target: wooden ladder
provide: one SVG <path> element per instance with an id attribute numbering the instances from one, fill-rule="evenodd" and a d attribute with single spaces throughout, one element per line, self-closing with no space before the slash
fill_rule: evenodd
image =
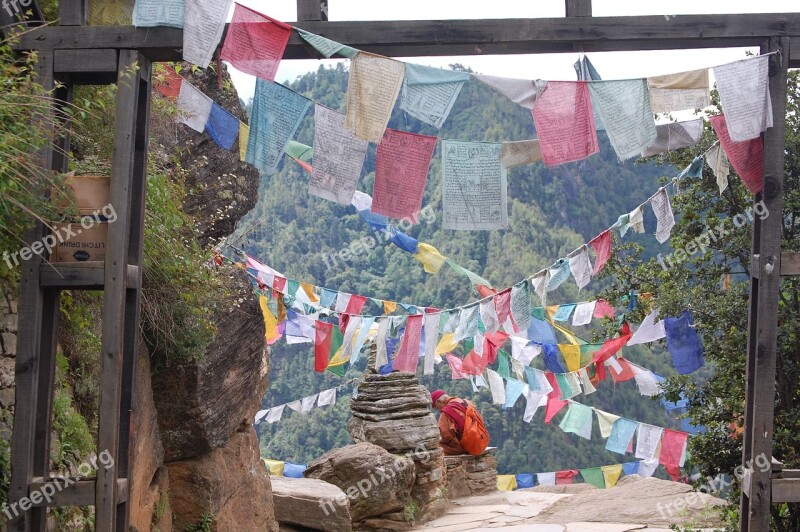
<path id="1" fill-rule="evenodd" d="M 47 506 L 96 506 L 96 531 L 128 531 L 131 455 L 132 403 L 135 359 L 138 348 L 138 335 L 151 79 L 151 62 L 136 49 L 97 49 L 88 44 L 85 50 L 41 50 L 37 67 L 38 81 L 46 90 L 55 89 L 56 99 L 70 102 L 74 85 L 117 83 L 115 126 L 110 197 L 117 219 L 109 224 L 105 262 L 49 263 L 39 254 L 22 264 L 16 366 L 16 409 L 12 442 L 12 472 L 8 510 L 12 517 L 8 530 L 35 531 L 46 530 Z M 104 458 L 91 465 L 93 478 L 62 480 L 50 478 L 50 442 L 60 295 L 62 290 L 103 290 L 100 396 L 98 416 L 97 454 Z M 70 140 L 67 132 L 40 153 L 43 168 L 59 172 L 67 171 Z M 87 20 L 84 2 L 60 1 L 61 26 L 72 25 L 78 33 Z M 24 236 L 27 246 L 39 241 L 50 231 L 41 222 Z M 40 117 L 52 131 L 63 115 L 55 104 L 50 116 Z"/>

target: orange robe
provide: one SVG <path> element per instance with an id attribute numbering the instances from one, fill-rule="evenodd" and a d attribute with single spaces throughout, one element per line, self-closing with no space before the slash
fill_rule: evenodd
<path id="1" fill-rule="evenodd" d="M 461 434 L 458 430 L 456 423 L 446 414 L 442 412 L 439 417 L 438 424 L 441 438 L 440 445 L 443 449 L 446 455 L 459 455 L 468 454 L 462 447 L 460 442 Z M 452 398 L 448 402 L 448 404 L 453 401 L 463 401 L 462 399 Z M 457 414 L 464 415 L 461 411 L 457 411 Z M 469 405 L 473 403 L 466 401 Z"/>

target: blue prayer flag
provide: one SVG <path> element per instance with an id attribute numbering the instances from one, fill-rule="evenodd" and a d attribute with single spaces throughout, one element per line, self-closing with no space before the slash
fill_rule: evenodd
<path id="1" fill-rule="evenodd" d="M 688 374 L 693 372 L 704 365 L 704 351 L 701 338 L 693 326 L 693 320 L 690 310 L 685 310 L 679 318 L 664 318 L 667 346 L 671 355 L 674 367 L 679 374 Z"/>
<path id="2" fill-rule="evenodd" d="M 238 119 L 215 102 L 212 106 L 208 121 L 206 125 L 206 131 L 217 144 L 227 150 L 231 149 L 238 135 L 240 123 Z"/>

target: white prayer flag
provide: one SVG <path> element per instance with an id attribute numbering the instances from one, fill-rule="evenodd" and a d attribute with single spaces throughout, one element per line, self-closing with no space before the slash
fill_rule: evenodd
<path id="1" fill-rule="evenodd" d="M 493 400 L 493 404 L 497 404 L 501 405 L 505 404 L 505 389 L 502 377 L 496 372 L 487 368 L 486 370 L 489 386 Z"/>
<path id="2" fill-rule="evenodd" d="M 177 121 L 185 124 L 197 132 L 203 132 L 208 121 L 213 104 L 212 100 L 189 82 L 185 80 L 181 84 L 180 90 L 177 102 L 177 107 L 180 114 Z"/>
<path id="3" fill-rule="evenodd" d="M 634 332 L 627 345 L 634 345 L 652 342 L 666 337 L 664 320 L 655 321 L 658 317 L 658 311 L 654 310 L 644 318 L 638 329 Z"/>
<path id="4" fill-rule="evenodd" d="M 284 409 L 285 405 L 280 405 L 269 409 L 266 415 L 265 421 L 268 423 L 273 423 L 280 420 L 282 416 Z"/>
<path id="5" fill-rule="evenodd" d="M 220 41 L 232 0 L 185 0 L 183 39 L 183 59 L 199 66 L 203 69 L 207 68 Z"/>
<path id="6" fill-rule="evenodd" d="M 656 452 L 658 449 L 663 431 L 663 428 L 643 423 L 639 423 L 635 456 L 641 459 L 651 459 L 656 458 Z"/>
<path id="7" fill-rule="evenodd" d="M 528 80 L 500 77 L 478 74 L 473 74 L 474 77 L 517 104 L 529 109 L 533 109 L 537 99 L 541 95 L 545 88 L 547 82 L 543 80 Z"/>
<path id="8" fill-rule="evenodd" d="M 760 56 L 755 58 L 746 59 L 714 67 L 713 70 L 726 120 L 727 130 L 732 141 L 741 142 L 752 139 L 773 125 L 772 109 L 768 78 L 769 56 Z"/>
<path id="9" fill-rule="evenodd" d="M 573 254 L 568 256 L 569 262 L 569 267 L 572 274 L 579 289 L 583 288 L 590 282 L 592 275 L 593 267 L 591 263 L 587 246 L 583 245 L 580 249 Z"/>
<path id="10" fill-rule="evenodd" d="M 590 324 L 593 317 L 594 310 L 597 302 L 596 300 L 592 301 L 578 303 L 574 311 L 572 322 L 573 326 L 581 326 Z"/>
<path id="11" fill-rule="evenodd" d="M 666 188 L 666 186 L 658 191 L 655 196 L 651 199 L 650 203 L 657 220 L 656 238 L 659 243 L 665 243 L 670 237 L 671 231 L 675 224 L 675 220 Z"/>
<path id="12" fill-rule="evenodd" d="M 321 407 L 330 405 L 335 404 L 336 398 L 336 388 L 332 388 L 323 391 L 319 393 L 317 404 L 318 407 Z"/>
<path id="13" fill-rule="evenodd" d="M 717 141 L 704 155 L 704 159 L 711 169 L 715 176 L 721 195 L 728 186 L 728 177 L 730 173 L 730 163 L 719 141 Z"/>

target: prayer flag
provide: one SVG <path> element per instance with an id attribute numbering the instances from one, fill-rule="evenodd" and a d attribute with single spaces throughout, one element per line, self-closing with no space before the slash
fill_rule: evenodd
<path id="1" fill-rule="evenodd" d="M 176 100 L 179 96 L 183 79 L 173 68 L 167 67 L 158 69 L 156 78 L 157 82 L 155 86 L 159 93 L 164 97 Z"/>
<path id="2" fill-rule="evenodd" d="M 434 372 L 434 366 L 436 354 L 438 333 L 438 325 L 439 317 L 437 314 L 429 313 L 424 316 L 423 335 L 424 333 L 424 364 L 423 373 L 426 375 L 432 375 Z"/>
<path id="3" fill-rule="evenodd" d="M 636 383 L 641 395 L 651 397 L 659 394 L 662 390 L 654 374 L 650 371 L 631 363 L 628 364 L 633 370 Z"/>
<path id="4" fill-rule="evenodd" d="M 594 317 L 600 319 L 607 317 L 613 320 L 615 313 L 615 308 L 606 301 L 601 299 L 597 299 L 594 312 Z"/>
<path id="5" fill-rule="evenodd" d="M 352 58 L 359 52 L 355 49 L 337 42 L 295 27 L 299 35 L 322 55 L 327 58 L 337 53 L 344 57 Z"/>
<path id="6" fill-rule="evenodd" d="M 412 116 L 435 127 L 440 128 L 450 112 L 465 81 L 469 79 L 469 73 L 407 63 L 400 96 L 400 108 Z"/>
<path id="7" fill-rule="evenodd" d="M 493 230 L 505 228 L 508 224 L 507 203 L 507 177 L 505 168 L 499 163 L 500 145 L 495 143 L 472 142 L 452 140 L 442 140 L 442 182 L 444 229 L 467 230 Z"/>
<path id="8" fill-rule="evenodd" d="M 416 222 L 421 206 L 430 163 L 437 141 L 436 137 L 414 134 L 386 128 L 382 140 L 376 149 L 375 180 L 373 195 L 372 212 L 394 218 L 410 220 Z"/>
<path id="9" fill-rule="evenodd" d="M 580 473 L 585 483 L 592 485 L 599 489 L 604 489 L 605 487 L 604 475 L 600 467 L 596 467 L 592 468 L 580 469 Z"/>
<path id="10" fill-rule="evenodd" d="M 198 132 L 203 132 L 208 121 L 211 111 L 213 105 L 213 101 L 196 87 L 190 83 L 184 80 L 181 84 L 177 102 L 177 107 L 179 111 L 179 116 L 176 121 L 183 123 Z"/>
<path id="11" fill-rule="evenodd" d="M 652 342 L 664 338 L 666 335 L 664 321 L 660 320 L 656 323 L 658 316 L 658 311 L 654 310 L 647 315 L 629 341 L 627 345 L 634 345 Z"/>
<path id="12" fill-rule="evenodd" d="M 517 489 L 517 484 L 515 475 L 497 475 L 496 482 L 497 490 L 502 491 L 513 491 Z"/>
<path id="13" fill-rule="evenodd" d="M 763 141 L 760 136 L 743 142 L 734 142 L 729 135 L 726 123 L 726 116 L 722 114 L 708 118 L 718 136 L 722 147 L 730 163 L 752 195 L 759 193 L 763 189 L 764 169 Z"/>
<path id="14" fill-rule="evenodd" d="M 635 457 L 642 459 L 652 459 L 656 457 L 656 453 L 661 440 L 661 437 L 664 429 L 660 427 L 655 426 L 644 423 L 640 423 L 638 429 L 637 443 Z"/>
<path id="15" fill-rule="evenodd" d="M 601 81 L 589 83 L 592 104 L 601 117 L 610 141 L 619 159 L 624 160 L 637 156 L 655 141 L 657 137 L 655 124 L 648 97 L 647 84 L 644 79 Z"/>
<path id="16" fill-rule="evenodd" d="M 523 422 L 529 423 L 538 410 L 538 408 L 547 404 L 547 393 L 535 392 L 530 390 L 525 394 L 526 400 L 526 407 L 523 416 Z"/>
<path id="17" fill-rule="evenodd" d="M 593 409 L 597 417 L 599 429 L 600 429 L 601 437 L 605 438 L 609 438 L 611 434 L 613 425 L 621 417 L 597 409 Z"/>
<path id="18" fill-rule="evenodd" d="M 240 122 L 239 131 L 239 161 L 246 161 L 249 138 L 250 128 L 247 124 Z"/>
<path id="19" fill-rule="evenodd" d="M 768 75 L 769 71 L 769 56 L 764 55 L 713 67 L 716 83 L 726 120 L 726 125 L 732 142 L 742 142 L 759 137 L 760 133 L 773 126 L 773 117 Z"/>
<path id="20" fill-rule="evenodd" d="M 265 173 L 270 173 L 274 171 L 288 143 L 294 135 L 311 102 L 306 98 L 279 84 L 258 78 L 256 82 L 256 87 L 252 105 L 246 161 Z"/>
<path id="21" fill-rule="evenodd" d="M 695 328 L 693 319 L 690 310 L 685 310 L 678 318 L 664 318 L 667 345 L 676 371 L 681 374 L 688 374 L 693 372 L 704 365 L 704 353 L 702 341 Z"/>
<path id="22" fill-rule="evenodd" d="M 214 102 L 212 106 L 208 120 L 205 126 L 205 130 L 218 145 L 227 150 L 231 149 L 238 135 L 240 121 L 234 116 L 226 110 Z"/>
<path id="23" fill-rule="evenodd" d="M 561 409 L 568 404 L 568 401 L 560 399 L 561 392 L 555 377 L 554 373 L 545 373 L 547 380 L 552 388 L 552 391 L 548 392 L 545 419 L 545 423 L 549 424 L 552 419 Z"/>
<path id="24" fill-rule="evenodd" d="M 588 302 L 582 302 L 577 304 L 573 315 L 572 326 L 578 326 L 587 325 L 591 323 L 592 317 L 595 309 L 596 301 L 590 301 Z"/>
<path id="25" fill-rule="evenodd" d="M 493 404 L 499 404 L 501 405 L 505 403 L 505 390 L 502 377 L 496 372 L 490 369 L 486 369 L 487 378 L 491 393 L 493 402 Z"/>
<path id="26" fill-rule="evenodd" d="M 316 196 L 341 204 L 350 204 L 355 193 L 356 185 L 361 173 L 368 146 L 368 142 L 358 138 L 345 128 L 345 115 L 318 104 L 315 108 L 314 157 L 313 171 L 309 183 L 309 193 Z"/>
<path id="27" fill-rule="evenodd" d="M 474 77 L 517 104 L 528 109 L 534 109 L 538 98 L 540 98 L 548 83 L 543 80 L 529 80 L 499 77 L 480 74 L 473 74 Z"/>
<path id="28" fill-rule="evenodd" d="M 546 165 L 551 166 L 583 159 L 599 151 L 599 146 L 596 134 L 590 94 L 586 82 L 573 82 L 551 81 L 547 85 L 532 112 L 543 158 Z"/>
<path id="29" fill-rule="evenodd" d="M 704 157 L 715 176 L 721 195 L 728 186 L 728 178 L 730 171 L 730 163 L 719 141 L 717 141 L 710 149 L 705 152 Z"/>
<path id="30" fill-rule="evenodd" d="M 616 464 L 614 465 L 602 466 L 601 469 L 604 478 L 605 484 L 607 488 L 611 488 L 615 486 L 622 472 L 622 464 Z"/>
<path id="31" fill-rule="evenodd" d="M 220 41 L 232 0 L 185 0 L 185 16 L 183 34 L 183 59 L 197 65 L 203 69 L 207 68 Z"/>
<path id="32" fill-rule="evenodd" d="M 547 292 L 556 290 L 570 275 L 570 268 L 569 261 L 565 258 L 559 258 L 549 269 L 549 274 L 546 288 Z"/>
<path id="33" fill-rule="evenodd" d="M 513 407 L 519 398 L 525 391 L 528 386 L 523 382 L 509 377 L 506 382 L 505 401 L 503 408 L 513 408 Z"/>
<path id="34" fill-rule="evenodd" d="M 651 108 L 653 113 L 666 113 L 688 109 L 701 109 L 710 105 L 710 87 L 708 69 L 696 70 L 647 78 Z"/>
<path id="35" fill-rule="evenodd" d="M 611 256 L 611 234 L 610 230 L 605 230 L 589 242 L 594 250 L 596 255 L 593 275 L 597 275 L 600 271 Z"/>
<path id="36" fill-rule="evenodd" d="M 613 424 L 611 432 L 606 445 L 607 450 L 621 454 L 625 454 L 636 430 L 639 424 L 638 422 L 624 418 L 618 418 Z"/>
<path id="37" fill-rule="evenodd" d="M 579 289 L 585 287 L 591 280 L 593 268 L 590 260 L 587 246 L 583 245 L 575 252 L 567 257 L 569 261 L 569 268 Z"/>
<path id="38" fill-rule="evenodd" d="M 464 373 L 462 369 L 462 359 L 450 353 L 446 353 L 445 357 L 450 367 L 451 371 L 451 378 L 455 380 L 456 379 L 465 379 L 469 377 L 469 375 Z"/>
<path id="39" fill-rule="evenodd" d="M 541 485 L 547 485 L 554 486 L 556 483 L 556 472 L 549 472 L 547 473 L 537 473 L 537 482 Z"/>
<path id="40" fill-rule="evenodd" d="M 564 417 L 558 426 L 565 432 L 570 433 L 574 433 L 585 439 L 591 439 L 592 419 L 592 408 L 579 403 L 570 402 L 569 407 Z"/>
<path id="41" fill-rule="evenodd" d="M 570 344 L 558 344 L 558 347 L 565 361 L 566 365 L 567 371 L 572 372 L 578 371 L 581 367 L 580 362 L 580 351 L 581 353 L 580 345 Z"/>
<path id="42" fill-rule="evenodd" d="M 681 467 L 684 463 L 686 452 L 686 444 L 689 435 L 685 432 L 676 431 L 669 429 L 664 429 L 661 444 L 661 449 L 658 461 L 666 466 Z"/>
<path id="43" fill-rule="evenodd" d="M 530 287 L 528 281 L 525 280 L 520 283 L 513 285 L 511 289 L 511 312 L 513 323 L 515 327 L 515 332 L 527 331 L 530 320 L 530 308 L 531 304 L 530 295 Z"/>
<path id="44" fill-rule="evenodd" d="M 316 322 L 315 353 L 315 371 L 322 372 L 327 368 L 330 354 L 334 326 L 330 323 L 319 321 Z"/>
<path id="45" fill-rule="evenodd" d="M 370 53 L 361 51 L 351 61 L 347 98 L 347 111 L 345 127 L 352 132 L 360 139 L 377 143 L 381 142 L 394 105 L 399 93 L 405 72 L 405 63 Z"/>
<path id="46" fill-rule="evenodd" d="M 572 484 L 575 478 L 579 472 L 578 470 L 566 470 L 564 471 L 559 471 L 555 473 L 555 484 L 558 485 Z"/>
<path id="47" fill-rule="evenodd" d="M 538 139 L 509 142 L 503 142 L 501 145 L 501 156 L 500 154 L 501 164 L 507 169 L 524 165 L 531 164 L 542 161 L 542 155 Z"/>
<path id="48" fill-rule="evenodd" d="M 667 241 L 671 235 L 671 231 L 675 224 L 675 220 L 666 187 L 659 190 L 652 198 L 650 202 L 652 208 L 657 219 L 656 237 L 660 244 Z"/>
<path id="49" fill-rule="evenodd" d="M 228 28 L 224 44 L 220 56 L 221 60 L 229 62 L 238 70 L 265 80 L 273 81 L 290 36 L 292 27 L 237 3 L 235 7 L 233 16 Z"/>
<path id="50" fill-rule="evenodd" d="M 656 126 L 656 139 L 642 152 L 642 156 L 651 156 L 679 149 L 693 146 L 698 143 L 702 135 L 704 127 L 704 122 L 702 118 L 681 122 L 673 122 Z"/>
<path id="51" fill-rule="evenodd" d="M 134 27 L 147 27 L 164 26 L 176 28 L 184 28 L 184 0 L 136 0 L 134 6 L 132 20 Z"/>

